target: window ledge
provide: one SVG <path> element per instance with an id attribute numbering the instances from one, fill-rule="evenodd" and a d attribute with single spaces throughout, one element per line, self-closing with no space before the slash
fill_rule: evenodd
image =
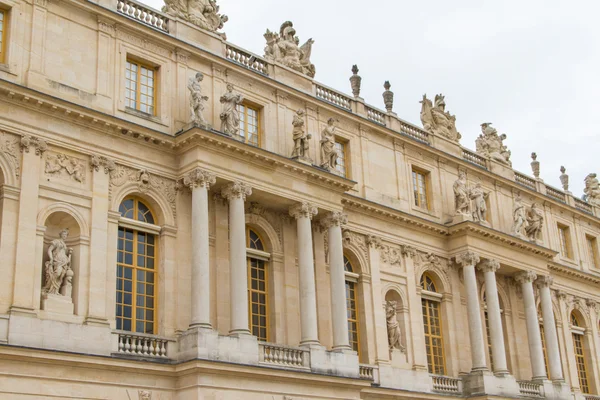
<path id="1" fill-rule="evenodd" d="M 439 219 L 439 217 L 433 212 L 435 211 L 429 210 L 429 209 L 417 206 L 412 206 L 412 211 L 418 212 L 418 213 L 426 215 L 434 218 Z"/>
<path id="2" fill-rule="evenodd" d="M 1 71 L 14 76 L 17 76 L 17 74 L 13 73 L 10 69 L 10 68 L 9 64 L 1 63 L 0 64 L 0 71 Z"/>

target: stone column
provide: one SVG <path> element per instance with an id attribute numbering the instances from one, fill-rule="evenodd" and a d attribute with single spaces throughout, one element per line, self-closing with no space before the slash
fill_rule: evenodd
<path id="1" fill-rule="evenodd" d="M 248 285 L 246 251 L 246 234 L 244 201 L 252 192 L 251 188 L 247 185 L 241 182 L 233 182 L 224 188 L 222 192 L 223 197 L 229 201 L 229 225 L 230 299 L 231 318 L 230 331 L 230 335 L 249 335 L 248 304 Z"/>
<path id="2" fill-rule="evenodd" d="M 500 267 L 499 261 L 493 260 L 486 260 L 479 265 L 479 269 L 483 271 L 484 275 L 488 318 L 493 360 L 493 372 L 497 375 L 505 375 L 509 373 L 507 365 L 504 339 L 501 313 L 498 295 L 496 277 L 496 272 Z"/>
<path id="3" fill-rule="evenodd" d="M 341 226 L 347 222 L 347 216 L 341 212 L 330 212 L 322 221 L 323 226 L 328 229 L 328 235 L 329 251 L 331 299 L 332 311 L 333 345 L 333 350 L 350 350 L 348 333 L 347 310 L 346 297 L 345 276 L 343 255 L 342 232 Z"/>
<path id="4" fill-rule="evenodd" d="M 419 282 L 420 276 L 415 276 L 415 260 L 418 255 L 416 248 L 407 245 L 403 245 L 402 250 L 407 276 L 407 286 L 406 286 L 409 311 L 411 318 L 409 318 L 410 330 L 410 342 L 412 347 L 412 351 L 408 351 L 409 356 L 412 356 L 412 370 L 428 372 L 428 365 L 423 321 L 421 316 L 422 314 L 422 300 L 420 294 L 416 289 L 420 289 Z M 408 343 L 408 333 L 407 331 L 407 345 Z"/>
<path id="5" fill-rule="evenodd" d="M 312 233 L 311 220 L 318 212 L 317 208 L 306 201 L 290 207 L 289 214 L 296 219 L 297 227 L 297 236 L 299 275 L 300 296 L 301 336 L 300 344 L 304 346 L 319 345 L 318 333 L 315 276 Z"/>
<path id="6" fill-rule="evenodd" d="M 366 240 L 368 246 L 368 250 L 371 276 L 371 287 L 370 294 L 372 299 L 373 315 L 373 324 L 375 332 L 375 363 L 389 363 L 390 359 L 390 351 L 388 342 L 387 325 L 384 294 L 382 292 L 380 265 L 382 242 L 380 238 L 375 236 L 369 235 Z"/>
<path id="7" fill-rule="evenodd" d="M 544 333 L 548 363 L 548 367 L 550 374 L 549 378 L 553 381 L 564 381 L 562 370 L 559 346 L 554 313 L 553 310 L 550 288 L 554 279 L 550 276 L 541 276 L 536 281 L 540 294 L 541 308 L 543 321 Z"/>
<path id="8" fill-rule="evenodd" d="M 211 294 L 210 290 L 209 237 L 208 192 L 210 185 L 215 183 L 216 179 L 214 174 L 205 171 L 197 167 L 187 174 L 183 180 L 184 185 L 188 186 L 192 192 L 191 244 L 192 250 L 191 265 L 191 317 L 190 328 L 196 327 L 212 329 L 210 318 L 210 304 Z"/>
<path id="9" fill-rule="evenodd" d="M 546 375 L 539 323 L 536 307 L 533 286 L 533 281 L 538 277 L 533 271 L 525 271 L 515 275 L 515 279 L 521 286 L 525 311 L 528 338 L 532 368 L 533 380 L 542 380 L 547 379 Z"/>
<path id="10" fill-rule="evenodd" d="M 469 326 L 469 331 L 471 348 L 472 364 L 471 372 L 482 371 L 488 370 L 486 360 L 485 346 L 481 318 L 481 310 L 479 300 L 475 270 L 475 266 L 479 263 L 479 257 L 475 252 L 468 251 L 456 257 L 456 262 L 463 267 L 464 283 L 467 300 L 467 311 Z"/>

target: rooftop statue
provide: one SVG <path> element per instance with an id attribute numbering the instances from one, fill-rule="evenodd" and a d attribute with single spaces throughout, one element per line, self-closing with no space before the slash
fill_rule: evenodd
<path id="1" fill-rule="evenodd" d="M 445 97 L 441 94 L 435 95 L 435 104 L 424 95 L 421 101 L 422 107 L 420 116 L 423 127 L 427 132 L 445 137 L 450 140 L 457 142 L 461 139 L 461 135 L 456 128 L 456 117 L 445 110 Z"/>
<path id="2" fill-rule="evenodd" d="M 491 123 L 487 122 L 481 124 L 482 132 L 476 140 L 476 152 L 508 166 L 512 166 L 510 159 L 511 153 L 503 143 L 506 138 L 505 134 L 498 135 L 497 130 L 491 126 Z"/>
<path id="3" fill-rule="evenodd" d="M 585 184 L 584 193 L 584 200 L 593 205 L 600 207 L 600 184 L 596 173 L 590 173 L 584 180 Z"/>
<path id="4" fill-rule="evenodd" d="M 296 35 L 296 31 L 293 27 L 293 22 L 287 21 L 281 25 L 279 34 L 267 30 L 264 36 L 267 42 L 264 57 L 269 60 L 280 63 L 294 70 L 302 73 L 310 77 L 314 77 L 316 72 L 315 67 L 310 61 L 312 45 L 314 42 L 312 38 L 299 47 L 299 39 Z"/>
<path id="5" fill-rule="evenodd" d="M 165 4 L 161 10 L 168 14 L 179 18 L 189 22 L 201 28 L 211 32 L 215 32 L 223 27 L 224 23 L 228 21 L 228 16 L 219 14 L 219 7 L 216 3 L 216 0 L 164 0 Z M 224 37 L 225 39 L 225 33 L 217 33 Z"/>

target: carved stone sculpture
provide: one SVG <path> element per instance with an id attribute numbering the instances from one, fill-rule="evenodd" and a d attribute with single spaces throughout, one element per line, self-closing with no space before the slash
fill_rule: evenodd
<path id="1" fill-rule="evenodd" d="M 420 102 L 422 105 L 420 116 L 423 127 L 426 131 L 433 134 L 442 136 L 452 141 L 459 142 L 461 135 L 456 128 L 456 117 L 445 110 L 445 99 L 443 95 L 439 94 L 435 96 L 435 104 L 423 94 L 423 98 Z"/>
<path id="2" fill-rule="evenodd" d="M 308 157 L 309 143 L 308 141 L 312 138 L 311 134 L 307 134 L 305 131 L 305 127 L 304 110 L 299 109 L 294 116 L 292 123 L 293 127 L 293 132 L 294 148 L 292 154 L 292 158 L 298 158 L 305 161 L 310 162 L 310 158 Z"/>
<path id="3" fill-rule="evenodd" d="M 393 102 L 394 94 L 391 90 L 390 92 L 391 85 L 389 81 L 385 81 L 384 86 L 385 92 L 384 90 L 383 96 L 385 107 L 387 112 L 391 112 L 393 108 Z"/>
<path id="4" fill-rule="evenodd" d="M 561 166 L 560 169 L 561 174 L 559 178 L 561 182 L 562 187 L 565 192 L 568 192 L 569 184 L 569 176 L 570 175 L 566 174 L 566 168 L 563 166 Z"/>
<path id="5" fill-rule="evenodd" d="M 526 207 L 523 203 L 520 194 L 517 194 L 514 200 L 513 211 L 513 219 L 512 234 L 518 237 L 523 238 L 525 237 L 524 232 L 527 225 L 527 211 Z"/>
<path id="6" fill-rule="evenodd" d="M 600 184 L 596 173 L 590 173 L 584 180 L 585 185 L 584 192 L 584 200 L 593 205 L 600 207 Z"/>
<path id="7" fill-rule="evenodd" d="M 228 22 L 228 17 L 219 13 L 219 7 L 216 3 L 216 0 L 165 0 L 165 6 L 163 6 L 162 11 L 168 14 L 189 22 L 201 28 L 211 32 L 215 32 L 223 27 L 224 23 Z M 225 33 L 217 33 L 225 39 L 226 39 Z"/>
<path id="8" fill-rule="evenodd" d="M 541 243 L 541 239 L 540 239 L 543 226 L 544 218 L 543 210 L 541 208 L 538 203 L 533 203 L 531 207 L 527 210 L 527 225 L 525 229 L 526 235 L 529 240 L 538 244 Z"/>
<path id="9" fill-rule="evenodd" d="M 72 290 L 72 279 L 74 274 L 71 268 L 71 260 L 73 249 L 67 247 L 65 242 L 68 236 L 68 229 L 63 229 L 60 234 L 58 239 L 53 240 L 48 248 L 47 253 L 49 260 L 45 262 L 45 268 L 44 272 L 45 283 L 42 289 L 42 294 L 57 295 L 62 295 L 71 298 Z"/>
<path id="10" fill-rule="evenodd" d="M 489 226 L 489 223 L 487 221 L 487 209 L 486 200 L 490 194 L 484 191 L 481 185 L 481 183 L 477 183 L 470 191 L 469 198 L 473 201 L 472 208 L 472 215 L 473 221 L 485 226 Z"/>
<path id="11" fill-rule="evenodd" d="M 48 156 L 45 163 L 45 173 L 49 175 L 58 175 L 62 172 L 73 178 L 76 181 L 81 183 L 84 181 L 85 175 L 84 167 L 78 159 L 62 154 L 58 154 L 54 156 Z"/>
<path id="12" fill-rule="evenodd" d="M 329 118 L 327 122 L 327 126 L 323 129 L 320 142 L 321 148 L 321 166 L 329 171 L 335 171 L 337 165 L 338 153 L 337 149 L 335 145 L 335 131 L 336 127 L 334 118 Z"/>
<path id="13" fill-rule="evenodd" d="M 220 115 L 221 123 L 221 131 L 230 135 L 237 136 L 240 128 L 240 116 L 237 105 L 242 103 L 244 97 L 240 94 L 233 93 L 233 85 L 229 84 L 227 86 L 227 92 L 220 97 L 220 102 L 223 106 L 223 109 Z"/>
<path id="14" fill-rule="evenodd" d="M 456 215 L 461 215 L 466 217 L 470 219 L 472 215 L 471 214 L 471 209 L 470 190 L 467 185 L 466 174 L 464 170 L 460 170 L 458 174 L 458 179 L 454 183 L 453 188 L 455 200 L 455 211 Z"/>
<path id="15" fill-rule="evenodd" d="M 353 75 L 350 78 L 351 87 L 354 98 L 359 97 L 360 93 L 361 85 L 362 78 L 358 75 L 359 70 L 356 64 L 352 66 L 352 71 Z"/>
<path id="16" fill-rule="evenodd" d="M 267 30 L 264 36 L 267 42 L 265 49 L 265 53 L 264 57 L 269 60 L 280 63 L 294 70 L 302 73 L 310 77 L 314 77 L 316 72 L 315 67 L 310 61 L 312 45 L 314 43 L 313 39 L 309 39 L 305 44 L 299 47 L 299 39 L 296 35 L 296 31 L 293 26 L 293 22 L 287 21 L 281 25 L 279 34 Z"/>
<path id="17" fill-rule="evenodd" d="M 401 343 L 401 333 L 399 324 L 397 320 L 397 314 L 396 310 L 397 302 L 395 301 L 386 301 L 386 317 L 388 337 L 388 341 L 390 352 L 394 349 L 398 349 L 404 352 L 405 350 L 404 346 Z"/>
<path id="18" fill-rule="evenodd" d="M 139 400 L 152 400 L 152 392 L 150 391 L 143 390 L 139 390 L 138 393 Z"/>
<path id="19" fill-rule="evenodd" d="M 106 157 L 102 156 L 92 155 L 91 158 L 90 166 L 92 170 L 99 171 L 101 167 L 104 168 L 104 171 L 107 175 L 116 169 L 116 165 L 114 161 Z"/>
<path id="20" fill-rule="evenodd" d="M 497 130 L 491 126 L 491 123 L 487 122 L 481 124 L 482 132 L 476 140 L 476 152 L 498 162 L 508 166 L 512 166 L 510 159 L 511 153 L 503 143 L 506 138 L 505 134 L 498 135 Z"/>
<path id="21" fill-rule="evenodd" d="M 191 122 L 197 125 L 205 127 L 209 125 L 203 116 L 203 112 L 205 107 L 205 103 L 208 99 L 208 96 L 202 95 L 202 89 L 200 84 L 204 77 L 202 73 L 198 72 L 195 76 L 189 79 L 188 84 L 188 88 L 190 92 L 190 102 Z"/>
<path id="22" fill-rule="evenodd" d="M 540 163 L 541 162 L 537 161 L 537 155 L 534 151 L 531 155 L 532 161 L 530 165 L 531 165 L 532 171 L 536 179 L 539 179 L 540 171 Z"/>

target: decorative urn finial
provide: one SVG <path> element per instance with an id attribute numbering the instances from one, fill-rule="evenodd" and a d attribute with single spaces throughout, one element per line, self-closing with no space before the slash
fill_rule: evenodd
<path id="1" fill-rule="evenodd" d="M 353 75 L 350 78 L 351 87 L 354 98 L 359 97 L 360 93 L 361 83 L 362 78 L 358 75 L 359 70 L 356 64 L 352 66 L 352 71 Z"/>
<path id="2" fill-rule="evenodd" d="M 534 151 L 531 155 L 532 160 L 531 165 L 530 163 L 534 175 L 536 179 L 539 179 L 540 171 L 540 163 L 541 162 L 537 161 L 537 155 Z"/>
<path id="3" fill-rule="evenodd" d="M 561 166 L 560 169 L 561 174 L 559 178 L 561 182 L 563 189 L 566 192 L 568 192 L 569 184 L 569 176 L 570 175 L 566 174 L 566 168 L 563 166 Z"/>
<path id="4" fill-rule="evenodd" d="M 391 85 L 389 81 L 385 81 L 384 85 L 385 91 L 383 92 L 383 96 L 385 107 L 388 113 L 392 111 L 393 105 L 393 101 L 394 93 L 388 89 L 392 88 L 391 87 Z"/>

